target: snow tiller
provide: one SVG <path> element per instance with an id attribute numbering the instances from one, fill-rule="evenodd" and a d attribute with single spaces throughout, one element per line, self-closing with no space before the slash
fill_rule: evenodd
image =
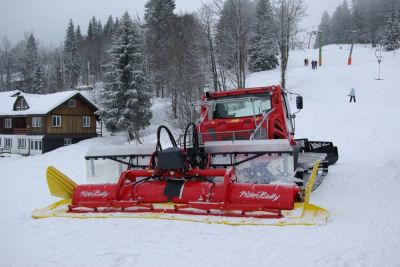
<path id="1" fill-rule="evenodd" d="M 192 124 L 194 131 L 191 147 L 179 148 L 170 131 L 164 126 L 160 126 L 157 132 L 157 142 L 155 151 L 150 157 L 148 166 L 143 169 L 130 169 L 123 171 L 116 183 L 100 184 L 78 185 L 51 166 L 47 171 L 47 180 L 51 194 L 64 199 L 46 208 L 33 211 L 33 218 L 62 217 L 87 218 L 131 218 L 164 219 L 228 224 L 233 225 L 322 225 L 326 223 L 329 213 L 324 209 L 310 203 L 310 196 L 318 171 L 319 161 L 316 161 L 305 186 L 300 186 L 293 182 L 278 182 L 264 183 L 239 180 L 234 164 L 225 168 L 217 168 L 211 159 L 213 155 L 200 148 L 197 137 L 196 125 Z M 239 146 L 245 145 L 246 153 L 235 152 L 235 161 L 248 161 L 265 154 L 278 162 L 286 151 L 281 151 L 280 154 L 268 153 L 262 142 L 257 144 L 257 148 L 239 142 Z M 160 134 L 163 129 L 167 132 L 172 144 L 171 148 L 163 149 L 160 140 Z M 214 150 L 214 156 L 229 153 L 223 151 L 224 145 L 219 144 L 209 149 Z M 283 145 L 276 143 L 275 148 Z M 188 131 L 187 127 L 185 135 L 185 140 Z M 239 152 L 240 147 L 234 149 Z M 289 174 L 281 173 L 285 177 Z"/>

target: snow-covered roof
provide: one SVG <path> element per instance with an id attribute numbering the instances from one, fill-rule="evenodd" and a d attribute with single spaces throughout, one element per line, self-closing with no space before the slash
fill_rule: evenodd
<path id="1" fill-rule="evenodd" d="M 108 145 L 96 146 L 90 147 L 85 156 L 85 158 L 106 157 L 111 157 L 137 155 L 152 155 L 156 148 L 156 144 L 126 144 L 124 145 Z"/>
<path id="2" fill-rule="evenodd" d="M 0 92 L 0 116 L 8 116 L 31 115 L 43 115 L 48 113 L 69 99 L 77 95 L 79 95 L 88 102 L 94 106 L 95 106 L 91 101 L 77 91 L 75 90 L 73 91 L 69 91 L 61 92 L 50 94 L 43 95 L 37 94 L 29 94 L 18 91 Z M 25 110 L 13 110 L 15 102 L 18 96 L 24 97 L 29 108 Z"/>

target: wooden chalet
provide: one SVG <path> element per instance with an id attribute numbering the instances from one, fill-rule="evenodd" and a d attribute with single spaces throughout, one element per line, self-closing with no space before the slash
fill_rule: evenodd
<path id="1" fill-rule="evenodd" d="M 63 146 L 73 144 L 82 140 L 95 137 L 98 135 L 96 131 L 96 125 L 99 118 L 95 114 L 97 107 L 82 94 L 77 91 L 70 91 L 44 95 L 26 94 L 19 91 L 0 92 L 0 152 L 7 152 L 28 155 L 42 154 Z"/>

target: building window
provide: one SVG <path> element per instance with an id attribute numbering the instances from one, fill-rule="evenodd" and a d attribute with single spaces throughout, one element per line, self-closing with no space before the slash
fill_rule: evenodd
<path id="1" fill-rule="evenodd" d="M 35 141 L 31 141 L 30 144 L 31 144 L 30 146 L 31 150 L 42 150 L 42 141 L 38 141 L 34 140 Z"/>
<path id="2" fill-rule="evenodd" d="M 90 117 L 88 116 L 83 116 L 83 127 L 90 127 Z"/>
<path id="3" fill-rule="evenodd" d="M 71 98 L 68 102 L 68 106 L 71 107 L 76 107 L 76 100 L 72 99 Z"/>
<path id="4" fill-rule="evenodd" d="M 10 148 L 8 149 L 12 148 L 12 139 L 10 138 L 5 138 L 4 141 L 4 148 Z"/>
<path id="5" fill-rule="evenodd" d="M 34 128 L 38 128 L 43 126 L 43 118 L 41 117 L 32 117 L 32 127 Z"/>
<path id="6" fill-rule="evenodd" d="M 26 102 L 26 101 L 23 97 L 21 98 L 20 99 L 15 107 L 15 109 L 16 111 L 21 110 L 25 110 L 29 108 L 29 107 Z"/>
<path id="7" fill-rule="evenodd" d="M 55 127 L 61 127 L 61 116 L 52 116 L 52 126 Z"/>
<path id="8" fill-rule="evenodd" d="M 18 141 L 18 148 L 21 149 L 26 149 L 26 139 L 22 138 L 19 138 Z"/>
<path id="9" fill-rule="evenodd" d="M 72 139 L 70 138 L 64 138 L 64 144 L 65 146 L 73 144 L 72 143 Z"/>
<path id="10" fill-rule="evenodd" d="M 12 119 L 11 118 L 8 118 L 4 119 L 4 128 L 12 128 Z"/>

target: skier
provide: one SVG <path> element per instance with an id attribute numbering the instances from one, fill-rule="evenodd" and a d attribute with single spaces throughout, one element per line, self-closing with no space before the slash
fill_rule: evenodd
<path id="1" fill-rule="evenodd" d="M 308 66 L 309 61 L 308 58 L 305 58 L 304 61 L 304 66 Z"/>
<path id="2" fill-rule="evenodd" d="M 316 64 L 318 63 L 314 60 L 312 60 L 311 66 L 312 64 L 312 69 L 316 69 Z"/>
<path id="3" fill-rule="evenodd" d="M 350 103 L 351 103 L 353 99 L 355 104 L 356 102 L 355 93 L 355 89 L 352 87 L 348 96 L 350 96 Z"/>

